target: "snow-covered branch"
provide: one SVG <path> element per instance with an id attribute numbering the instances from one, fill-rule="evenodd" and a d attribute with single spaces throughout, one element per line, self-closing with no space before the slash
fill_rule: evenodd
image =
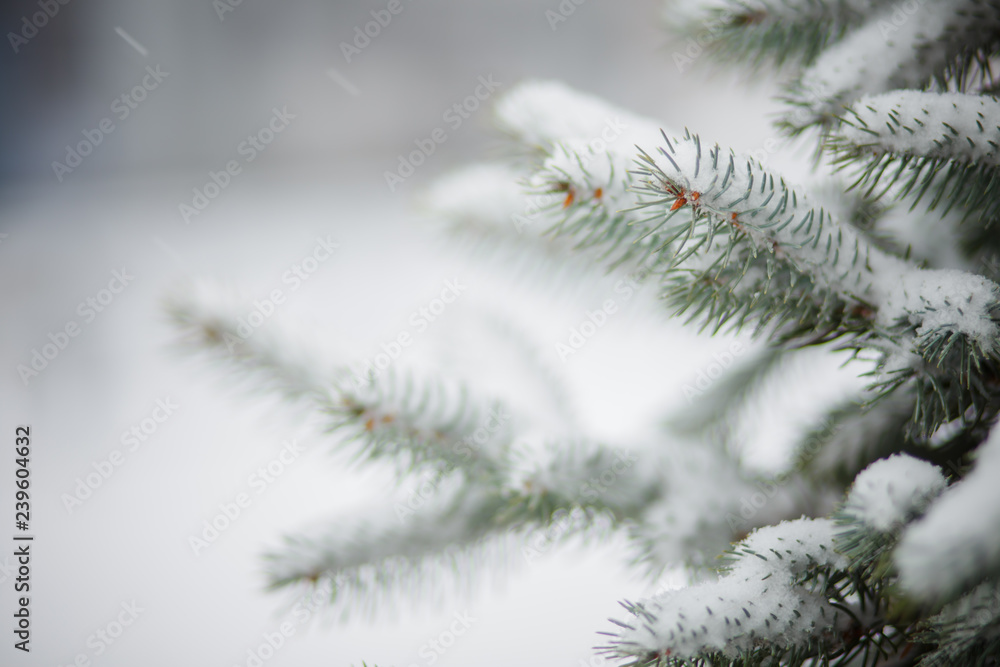
<path id="1" fill-rule="evenodd" d="M 605 650 L 613 655 L 636 658 L 632 664 L 729 664 L 766 656 L 789 659 L 837 649 L 842 643 L 841 636 L 859 615 L 847 609 L 837 585 L 848 562 L 833 549 L 834 524 L 828 520 L 801 519 L 759 529 L 734 547 L 732 564 L 720 579 L 665 593 L 649 600 L 624 605 L 634 618 L 615 623 L 621 627 Z"/>

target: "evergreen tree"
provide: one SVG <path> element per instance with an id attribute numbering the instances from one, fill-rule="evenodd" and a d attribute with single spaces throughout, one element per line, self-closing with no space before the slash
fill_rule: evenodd
<path id="1" fill-rule="evenodd" d="M 755 160 L 687 132 L 676 132 L 553 82 L 526 82 L 497 104 L 497 119 L 514 150 L 508 162 L 474 166 L 442 181 L 431 194 L 432 207 L 454 234 L 508 249 L 522 261 L 604 270 L 661 295 L 667 309 L 712 332 L 749 329 L 763 345 L 705 390 L 691 411 L 671 421 L 661 443 L 638 464 L 623 449 L 585 439 L 559 440 L 526 428 L 508 408 L 446 379 L 387 372 L 362 378 L 346 367 L 327 369 L 272 331 L 243 340 L 225 306 L 201 292 L 175 298 L 169 309 L 194 346 L 211 349 L 290 399 L 312 406 L 347 445 L 368 458 L 400 461 L 400 475 L 425 475 L 439 487 L 434 500 L 392 528 L 357 533 L 335 525 L 325 534 L 294 538 L 269 560 L 272 584 L 332 582 L 333 595 L 349 605 L 367 604 L 388 587 L 436 576 L 445 563 L 463 572 L 499 542 L 514 541 L 529 560 L 549 541 L 596 530 L 625 532 L 648 571 L 686 563 L 699 582 L 624 605 L 626 612 L 606 629 L 602 654 L 628 665 L 996 665 L 1000 659 L 1000 476 L 1000 274 L 1000 109 L 992 67 L 1000 47 L 1000 2 L 994 0 L 688 0 L 667 4 L 668 26 L 715 59 L 758 70 L 779 70 L 787 80 L 780 131 L 816 141 L 816 170 L 811 187 L 792 183 Z M 773 481 L 753 475 L 733 454 L 731 420 L 790 357 L 808 349 L 851 352 L 871 384 L 853 400 L 835 407 L 803 438 L 795 465 Z M 681 68 L 694 56 L 678 52 L 673 58 Z M 541 442 L 527 456 L 519 441 Z"/>

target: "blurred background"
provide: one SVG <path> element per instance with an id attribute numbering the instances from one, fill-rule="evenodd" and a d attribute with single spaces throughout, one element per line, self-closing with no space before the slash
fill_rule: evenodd
<path id="1" fill-rule="evenodd" d="M 193 277 L 214 278 L 255 299 L 267 295 L 324 238 L 339 245 L 270 321 L 307 333 L 334 359 L 367 358 L 407 326 L 408 317 L 457 276 L 469 290 L 417 343 L 411 362 L 455 366 L 491 390 L 517 394 L 478 362 L 491 358 L 488 320 L 521 327 L 549 366 L 564 378 L 583 429 L 626 445 L 647 436 L 664 413 L 686 405 L 682 390 L 728 341 L 705 339 L 634 304 L 563 365 L 552 348 L 603 298 L 506 271 L 505 265 L 443 241 L 420 208 L 420 195 L 437 177 L 464 164 L 504 154 L 487 104 L 453 129 L 443 115 L 490 76 L 501 94 L 527 78 L 554 78 L 677 128 L 687 127 L 739 150 L 756 151 L 769 139 L 774 83 L 675 64 L 689 43 L 668 39 L 660 24 L 662 4 L 653 0 L 561 2 L 574 11 L 555 24 L 545 12 L 560 12 L 559 0 L 400 0 L 402 9 L 366 43 L 355 37 L 389 1 L 139 0 L 10 0 L 0 12 L 4 43 L 0 50 L 0 303 L 2 307 L 0 422 L 12 446 L 14 425 L 30 424 L 33 437 L 32 652 L 15 652 L 9 629 L 0 652 L 3 665 L 245 665 L 282 623 L 292 622 L 296 633 L 262 661 L 268 665 L 561 665 L 602 664 L 591 650 L 620 598 L 640 596 L 654 585 L 629 571 L 622 542 L 556 547 L 542 560 L 514 563 L 506 576 L 488 576 L 470 595 L 388 604 L 374 615 L 313 614 L 307 623 L 289 614 L 295 597 L 265 592 L 261 555 L 288 534 L 331 517 L 364 518 L 365 507 L 401 496 L 389 469 L 353 467 L 323 439 L 306 416 L 262 398 L 202 359 L 177 353 L 163 300 Z M 436 127 L 448 127 L 447 140 L 402 184 L 390 191 L 383 174 Z M 208 547 L 195 553 L 189 540 L 241 492 L 253 501 Z M 274 461 L 291 438 L 305 450 L 263 489 L 250 486 L 252 474 Z M 786 461 L 779 437 L 747 443 L 751 464 L 776 470 Z M 467 632 L 442 654 L 426 648 L 453 624 L 457 613 L 475 618 Z M 0 556 L 3 617 L 13 611 L 12 558 Z M 14 501 L 12 454 L 0 458 L 3 506 Z M 36 352 L 61 340 L 58 351 L 25 375 Z M 216 190 L 206 186 L 234 160 L 239 169 Z M 835 382 L 815 392 L 847 391 Z"/>

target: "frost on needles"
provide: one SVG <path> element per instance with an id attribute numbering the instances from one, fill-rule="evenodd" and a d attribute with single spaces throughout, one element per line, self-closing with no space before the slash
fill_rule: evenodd
<path id="1" fill-rule="evenodd" d="M 420 511 L 383 504 L 353 521 L 339 519 L 289 537 L 267 560 L 273 587 L 323 586 L 345 610 L 372 610 L 407 592 L 424 600 L 453 583 L 474 581 L 485 567 L 505 568 L 547 556 L 552 545 L 576 537 L 624 536 L 630 551 L 622 556 L 652 579 L 669 568 L 684 567 L 692 584 L 629 603 L 601 642 L 600 655 L 626 665 L 940 667 L 993 664 L 1000 653 L 1000 336 L 1000 82 L 994 74 L 1000 47 L 1000 0 L 676 0 L 663 5 L 677 51 L 662 64 L 691 78 L 712 61 L 782 78 L 782 111 L 776 122 L 790 152 L 813 142 L 814 171 L 789 176 L 698 134 L 632 113 L 558 82 L 527 80 L 503 95 L 494 109 L 508 158 L 476 164 L 444 178 L 423 198 L 424 210 L 447 237 L 468 243 L 486 261 L 545 291 L 593 293 L 620 280 L 643 295 L 631 304 L 679 317 L 708 334 L 746 332 L 754 344 L 686 409 L 642 430 L 624 423 L 621 431 L 642 437 L 596 438 L 517 394 L 491 396 L 443 363 L 438 374 L 405 366 L 359 382 L 323 335 L 314 340 L 292 322 L 270 322 L 247 340 L 239 336 L 240 299 L 206 285 L 179 289 L 168 308 L 186 347 L 206 352 L 254 385 L 306 410 L 333 444 L 367 461 L 392 461 L 400 483 L 432 489 Z M 788 464 L 774 475 L 747 466 L 741 454 L 747 428 L 776 400 L 767 388 L 787 384 L 789 369 L 812 358 L 834 359 L 864 380 L 843 399 L 820 406 L 812 423 L 794 433 Z M 532 365 L 545 351 L 511 327 L 503 332 Z M 555 374 L 540 379 L 562 414 L 572 415 Z M 783 421 L 802 415 L 770 411 Z"/>
<path id="2" fill-rule="evenodd" d="M 839 634 L 847 630 L 852 620 L 842 590 L 847 560 L 833 549 L 833 522 L 823 519 L 801 519 L 759 529 L 735 546 L 730 555 L 732 560 L 722 577 L 683 589 L 667 592 L 649 600 L 623 605 L 634 616 L 626 621 L 613 621 L 621 628 L 605 651 L 616 656 L 632 656 L 642 659 L 670 658 L 676 660 L 704 659 L 708 662 L 752 656 L 767 657 L 805 655 L 817 650 L 831 650 L 839 645 Z"/>

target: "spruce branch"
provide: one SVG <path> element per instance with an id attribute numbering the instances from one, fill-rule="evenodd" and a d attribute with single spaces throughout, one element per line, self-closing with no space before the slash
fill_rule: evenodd
<path id="1" fill-rule="evenodd" d="M 340 381 L 326 398 L 318 402 L 318 408 L 328 417 L 327 430 L 331 433 L 342 433 L 345 440 L 360 444 L 359 455 L 368 458 L 392 457 L 410 468 L 425 465 L 447 470 L 459 469 L 471 475 L 497 476 L 502 473 L 513 436 L 511 416 L 500 402 L 486 403 L 474 400 L 463 385 L 439 381 L 421 382 L 408 373 L 401 376 L 390 369 L 381 377 L 358 383 L 357 377 Z"/>
<path id="2" fill-rule="evenodd" d="M 992 97 L 959 93 L 942 93 L 911 91 L 898 91 L 887 94 L 864 97 L 847 109 L 841 124 L 830 137 L 828 144 L 840 168 L 855 167 L 859 173 L 854 186 L 867 186 L 869 196 L 879 187 L 878 198 L 890 192 L 896 200 L 914 193 L 910 205 L 911 211 L 927 195 L 926 209 L 931 210 L 940 207 L 944 216 L 956 205 L 968 216 L 974 213 L 984 226 L 993 221 L 1000 209 L 1000 198 L 995 195 L 1000 175 L 1000 102 Z"/>
<path id="3" fill-rule="evenodd" d="M 439 471 L 428 482 L 435 495 L 419 508 L 396 506 L 400 526 L 352 529 L 336 528 L 319 537 L 305 536 L 287 538 L 283 547 L 269 556 L 271 584 L 278 587 L 301 582 L 336 581 L 335 595 L 350 595 L 356 604 L 381 590 L 418 587 L 446 564 L 464 578 L 471 576 L 470 567 L 483 557 L 501 556 L 520 542 L 526 559 L 532 560 L 537 549 L 536 535 L 542 535 L 546 544 L 575 535 L 604 534 L 638 518 L 641 510 L 659 493 L 663 483 L 655 467 L 642 466 L 637 456 L 593 443 L 580 441 L 568 443 L 549 442 L 543 449 L 548 457 L 529 457 L 526 452 L 513 455 L 502 475 L 476 478 L 452 474 L 454 470 Z"/>
<path id="4" fill-rule="evenodd" d="M 389 369 L 378 377 L 363 377 L 342 366 L 331 366 L 321 372 L 322 365 L 308 361 L 323 357 L 317 350 L 275 332 L 256 331 L 244 338 L 238 320 L 230 314 L 233 309 L 205 299 L 203 293 L 174 298 L 169 311 L 185 333 L 184 344 L 191 349 L 212 352 L 216 358 L 241 373 L 249 375 L 290 400 L 301 401 L 323 418 L 328 432 L 342 435 L 341 442 L 353 444 L 357 456 L 366 459 L 386 458 L 395 460 L 404 470 L 416 468 L 461 469 L 472 475 L 499 475 L 512 437 L 512 417 L 500 402 L 474 399 L 463 385 L 434 379 L 417 379 L 414 374 Z M 477 431 L 487 434 L 477 441 Z"/>
<path id="5" fill-rule="evenodd" d="M 555 83 L 537 81 L 523 83 L 500 101 L 497 113 L 500 123 L 536 160 L 527 182 L 530 192 L 537 196 L 557 198 L 562 206 L 551 211 L 554 219 L 544 232 L 548 237 L 572 239 L 572 251 L 592 259 L 609 268 L 635 272 L 662 241 L 656 235 L 634 242 L 630 227 L 644 222 L 644 212 L 636 210 L 636 196 L 630 189 L 629 171 L 634 157 L 634 145 L 655 142 L 660 132 L 656 123 Z M 565 109 L 574 110 L 565 118 Z"/>
<path id="6" fill-rule="evenodd" d="M 915 387 L 908 387 L 889 394 L 875 395 L 869 390 L 855 398 L 832 408 L 817 426 L 806 435 L 797 449 L 795 468 L 801 471 L 804 477 L 814 483 L 831 487 L 839 494 L 846 491 L 858 474 L 871 462 L 897 454 L 908 453 L 925 458 L 933 457 L 933 452 L 927 440 L 918 438 L 909 425 L 914 416 L 917 397 Z"/>
<path id="7" fill-rule="evenodd" d="M 737 362 L 729 372 L 716 380 L 687 408 L 668 418 L 668 429 L 687 436 L 705 435 L 711 430 L 726 427 L 734 416 L 759 389 L 762 384 L 779 372 L 789 355 L 795 352 L 775 345 L 767 345 Z"/>
<path id="8" fill-rule="evenodd" d="M 667 10 L 667 20 L 674 32 L 682 36 L 708 34 L 711 38 L 706 47 L 715 58 L 730 63 L 751 66 L 754 70 L 772 64 L 779 67 L 790 62 L 798 65 L 812 63 L 825 48 L 842 38 L 848 30 L 861 24 L 871 12 L 887 4 L 888 0 L 724 0 L 713 4 L 694 14 Z"/>
<path id="9" fill-rule="evenodd" d="M 537 522 L 548 522 L 558 510 L 569 511 L 579 508 L 590 514 L 606 513 L 617 523 L 638 519 L 640 513 L 663 494 L 663 478 L 647 454 L 645 458 L 629 449 L 618 450 L 587 440 L 547 441 L 542 446 L 519 450 L 514 455 L 504 492 L 513 511 L 523 517 L 532 515 Z"/>
<path id="10" fill-rule="evenodd" d="M 877 460 L 857 476 L 845 500 L 833 517 L 839 528 L 834 541 L 837 550 L 849 559 L 848 569 L 859 572 L 875 589 L 879 589 L 891 568 L 890 552 L 896 543 L 902 528 L 924 512 L 925 508 L 947 487 L 947 480 L 937 466 L 904 454 Z"/>
<path id="11" fill-rule="evenodd" d="M 474 251 L 484 255 L 499 256 L 514 264 L 514 273 L 550 276 L 553 272 L 569 271 L 576 277 L 593 269 L 592 264 L 574 256 L 571 241 L 544 233 L 559 220 L 558 209 L 561 198 L 533 193 L 526 182 L 530 173 L 504 164 L 493 163 L 469 166 L 438 181 L 426 196 L 424 204 L 433 220 L 440 221 L 444 232 L 451 238 L 468 243 Z"/>
<path id="12" fill-rule="evenodd" d="M 988 55 L 995 52 L 1000 38 L 1000 9 L 995 0 L 957 0 L 953 2 L 926 2 L 918 5 L 915 11 L 901 20 L 896 16 L 900 11 L 899 6 L 888 6 L 825 51 L 789 90 L 786 100 L 794 110 L 783 119 L 782 126 L 793 134 L 813 126 L 828 129 L 841 114 L 843 107 L 864 96 L 881 94 L 900 89 L 922 89 L 932 84 L 942 89 L 968 90 L 972 85 L 971 68 L 981 62 L 985 67 Z"/>
<path id="13" fill-rule="evenodd" d="M 916 640 L 932 646 L 931 650 L 921 656 L 920 667 L 989 667 L 996 664 L 995 656 L 1000 655 L 1000 589 L 995 582 L 987 582 L 978 586 L 962 597 L 947 605 L 938 613 L 920 624 L 920 631 L 915 635 Z"/>
<path id="14" fill-rule="evenodd" d="M 713 306 L 707 315 L 721 324 L 745 308 L 738 325 L 751 316 L 764 320 L 779 317 L 793 321 L 790 332 L 804 337 L 811 333 L 825 339 L 822 332 L 831 324 L 856 320 L 858 324 L 874 315 L 869 300 L 875 291 L 872 279 L 873 263 L 888 270 L 899 267 L 898 261 L 875 250 L 851 228 L 840 224 L 829 211 L 811 205 L 805 196 L 748 159 L 724 153 L 720 147 L 703 147 L 698 136 L 688 134 L 682 139 L 667 138 L 659 150 L 662 163 L 643 151 L 637 163 L 635 190 L 642 196 L 641 205 L 660 213 L 651 224 L 664 229 L 674 245 L 660 255 L 664 271 L 677 267 L 689 274 L 679 277 L 680 285 L 689 284 L 690 295 L 680 294 L 691 302 Z M 684 263 L 696 253 L 706 258 L 701 266 L 686 267 Z M 684 210 L 689 214 L 677 224 L 672 219 Z"/>
<path id="15" fill-rule="evenodd" d="M 1000 486 L 996 483 L 1000 470 L 1000 430 L 994 427 L 985 443 L 978 448 L 978 459 L 972 471 L 963 479 L 954 484 L 931 504 L 924 515 L 906 528 L 893 555 L 894 564 L 898 568 L 900 587 L 905 594 L 920 602 L 937 603 L 953 600 L 985 578 L 995 579 L 1000 570 Z"/>
<path id="16" fill-rule="evenodd" d="M 673 445 L 663 453 L 663 479 L 659 496 L 643 510 L 640 518 L 628 527 L 635 550 L 634 561 L 655 577 L 671 564 L 682 563 L 699 570 L 715 568 L 717 556 L 733 542 L 745 536 L 750 530 L 802 514 L 799 500 L 788 486 L 772 485 L 764 507 L 752 504 L 752 499 L 762 494 L 759 480 L 746 473 L 723 441 L 710 437 L 687 440 L 673 433 L 668 433 Z M 747 513 L 748 504 L 753 513 Z"/>
<path id="17" fill-rule="evenodd" d="M 335 525 L 321 533 L 284 538 L 281 548 L 267 555 L 269 584 L 274 588 L 300 584 L 317 586 L 326 582 L 332 583 L 331 602 L 349 598 L 351 608 L 364 607 L 370 612 L 377 608 L 379 595 L 402 592 L 409 588 L 412 595 L 421 586 L 431 587 L 448 566 L 462 579 L 471 576 L 469 567 L 477 558 L 502 557 L 502 543 L 487 543 L 486 538 L 500 528 L 495 520 L 503 504 L 496 494 L 481 492 L 463 485 L 455 490 L 447 500 L 399 516 L 399 522 L 376 527 Z"/>
<path id="18" fill-rule="evenodd" d="M 773 664 L 800 665 L 820 655 L 843 656 L 852 648 L 849 630 L 877 633 L 870 599 L 867 613 L 856 596 L 868 592 L 856 590 L 855 583 L 845 572 L 847 561 L 833 549 L 834 523 L 824 519 L 801 519 L 759 529 L 734 547 L 727 570 L 718 580 L 702 583 L 636 603 L 622 603 L 632 617 L 625 621 L 613 621 L 620 629 L 610 634 L 611 642 L 600 649 L 613 656 L 630 659 L 628 665 L 658 666 L 675 665 L 752 665 Z"/>
<path id="19" fill-rule="evenodd" d="M 961 413 L 971 401 L 984 407 L 992 401 L 994 367 L 1000 351 L 998 286 L 979 276 L 958 271 L 921 269 L 879 249 L 856 230 L 751 160 L 702 145 L 698 136 L 688 135 L 682 139 L 666 138 L 658 160 L 643 152 L 638 160 L 635 189 L 643 198 L 642 205 L 661 212 L 652 228 L 664 231 L 669 240 L 658 260 L 667 274 L 667 297 L 680 311 L 693 310 L 690 319 L 701 318 L 705 325 L 714 321 L 716 330 L 731 319 L 738 326 L 756 320 L 758 334 L 764 325 L 776 321 L 773 337 L 799 344 L 823 343 L 846 336 L 843 346 L 855 349 L 873 348 L 881 353 L 878 386 L 884 393 L 915 381 L 920 398 L 913 424 L 925 435 Z M 671 223 L 674 215 L 688 208 L 691 222 Z M 699 254 L 700 265 L 690 259 Z"/>
<path id="20" fill-rule="evenodd" d="M 166 301 L 165 312 L 179 332 L 177 347 L 186 352 L 204 352 L 236 373 L 257 382 L 260 389 L 278 394 L 293 402 L 314 399 L 324 394 L 335 369 L 318 350 L 310 349 L 311 355 L 306 354 L 301 344 L 289 344 L 289 336 L 277 325 L 264 330 L 253 330 L 239 321 L 248 311 L 240 301 L 248 302 L 232 291 L 207 281 L 199 281 L 176 290 Z"/>
<path id="21" fill-rule="evenodd" d="M 299 583 L 336 582 L 335 596 L 352 598 L 354 604 L 374 605 L 379 593 L 419 586 L 447 564 L 464 576 L 478 556 L 497 553 L 497 547 L 543 533 L 546 541 L 610 530 L 641 520 L 644 509 L 658 498 L 664 485 L 660 466 L 642 464 L 634 454 L 585 440 L 565 441 L 541 440 L 546 444 L 525 450 L 523 437 L 515 448 L 511 417 L 500 403 L 474 400 L 461 384 L 425 379 L 390 369 L 376 376 L 362 377 L 343 367 L 314 363 L 322 356 L 291 338 L 279 336 L 275 326 L 243 336 L 237 315 L 242 308 L 207 287 L 172 299 L 169 311 L 182 330 L 185 347 L 203 351 L 287 398 L 306 405 L 361 459 L 385 459 L 397 462 L 400 475 L 430 475 L 435 499 L 419 512 L 396 507 L 401 526 L 353 529 L 339 526 L 322 534 L 288 538 L 283 548 L 269 556 L 271 584 L 278 587 Z"/>

